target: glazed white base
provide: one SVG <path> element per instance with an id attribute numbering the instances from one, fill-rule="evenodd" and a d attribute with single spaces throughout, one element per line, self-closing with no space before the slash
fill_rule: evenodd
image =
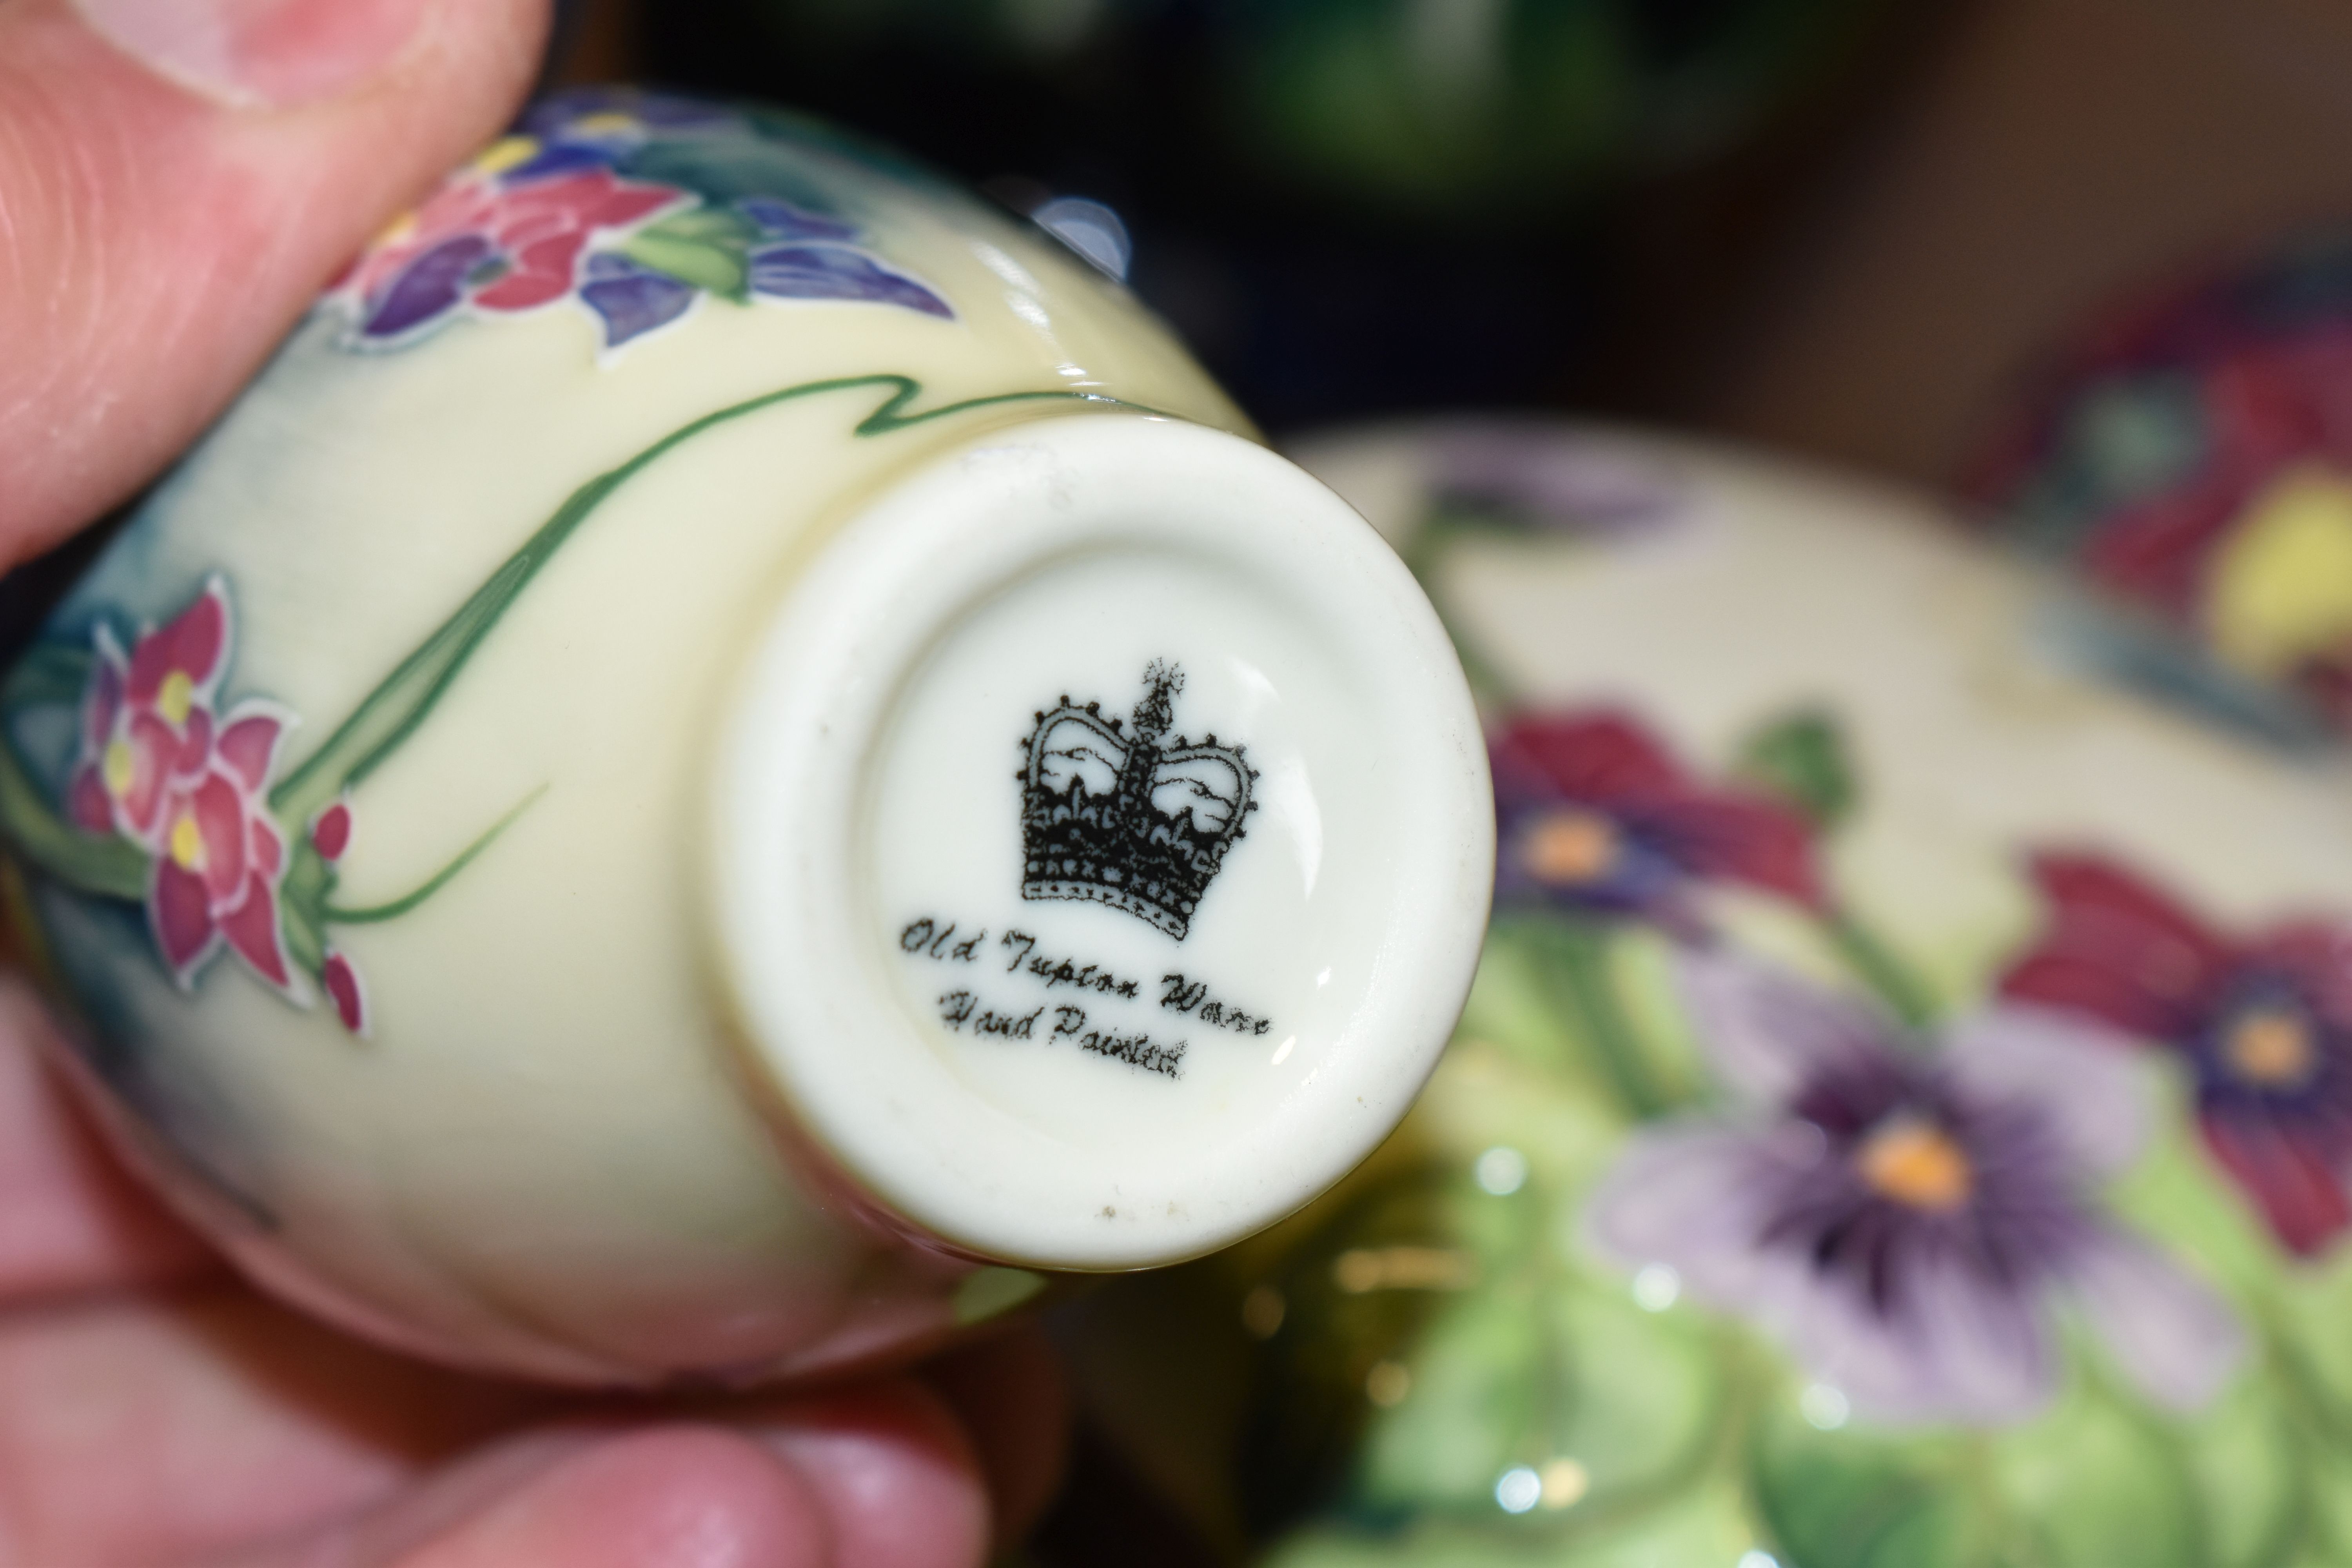
<path id="1" fill-rule="evenodd" d="M 751 1061 L 814 1144 L 902 1221 L 961 1250 L 1037 1267 L 1103 1270 L 1175 1261 L 1244 1237 L 1306 1202 L 1370 1152 L 1401 1117 L 1434 1061 L 1470 981 L 1491 886 L 1492 814 L 1479 725 L 1449 644 L 1409 574 L 1375 533 L 1329 491 L 1255 444 L 1194 426 L 1129 414 L 1043 419 L 971 442 L 895 486 L 832 537 L 759 637 L 720 744 L 707 847 L 720 952 Z M 1064 698 L 1135 728 L 1147 666 L 1181 668 L 1171 736 L 1244 750 L 1253 805 L 1181 937 L 1109 902 L 1024 895 L 1026 746 Z"/>

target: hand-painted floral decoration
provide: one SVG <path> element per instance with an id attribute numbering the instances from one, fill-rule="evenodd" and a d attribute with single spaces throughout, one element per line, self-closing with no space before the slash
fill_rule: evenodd
<path id="1" fill-rule="evenodd" d="M 1690 897 L 1699 883 L 1737 882 L 1809 905 L 1822 901 L 1809 824 L 1793 807 L 1758 790 L 1698 783 L 1638 721 L 1617 710 L 1586 711 L 1520 719 L 1501 732 L 1490 746 L 1498 809 L 1498 901 L 1543 901 L 1571 910 L 1640 918 L 1687 935 L 1701 928 Z"/>
<path id="2" fill-rule="evenodd" d="M 865 243 L 859 225 L 818 205 L 830 200 L 793 166 L 776 174 L 803 200 L 743 192 L 746 160 L 757 167 L 767 132 L 749 119 L 699 105 L 612 89 L 559 96 L 535 106 L 520 129 L 456 174 L 419 208 L 387 229 L 337 284 L 329 298 L 352 319 L 351 342 L 364 346 L 411 342 L 464 310 L 497 316 L 575 301 L 593 315 L 608 350 L 681 318 L 707 294 L 744 304 L 757 299 L 872 302 L 952 320 L 953 310 L 928 286 L 889 266 Z"/>
<path id="3" fill-rule="evenodd" d="M 106 624 L 97 625 L 82 703 L 80 747 L 66 795 L 69 819 L 81 832 L 126 839 L 147 857 L 145 908 L 158 953 L 180 987 L 187 990 L 225 945 L 249 971 L 298 1006 L 312 1000 L 289 928 L 316 930 L 331 918 L 310 898 L 308 910 L 288 907 L 289 837 L 269 805 L 281 742 L 293 719 L 278 705 L 250 698 L 223 712 L 217 696 L 233 651 L 233 621 L 226 584 L 215 576 L 177 616 L 136 637 L 127 658 Z M 325 984 L 343 1023 L 354 1035 L 366 1032 L 357 973 L 344 958 L 306 966 Z M 349 805 L 339 801 L 312 832 L 313 845 L 331 838 L 338 856 L 351 831 Z"/>
<path id="4" fill-rule="evenodd" d="M 126 659 L 110 629 L 100 626 L 83 707 L 80 756 L 68 791 L 74 823 L 90 833 L 121 835 L 152 857 L 147 910 L 159 952 L 184 988 L 225 943 L 263 981 L 299 1001 L 303 992 L 289 965 L 278 915 L 278 890 L 286 865 L 285 842 L 268 813 L 264 794 L 289 718 L 273 704 L 249 700 L 223 714 L 215 706 L 230 650 L 231 619 L 226 587 L 217 577 L 174 620 L 140 635 Z"/>
<path id="5" fill-rule="evenodd" d="M 2026 1008 L 1995 1008 L 1954 1024 L 1932 1050 L 1871 1010 L 1742 957 L 1695 952 L 1683 960 L 1692 1008 L 1715 1068 L 1740 1103 L 1736 1115 L 1660 1124 L 1635 1136 L 1587 1210 L 1593 1236 L 1631 1268 L 1664 1264 L 1699 1300 L 1762 1322 L 1783 1340 L 1811 1375 L 1839 1389 L 1856 1413 L 1883 1421 L 2014 1422 L 2044 1405 L 2058 1388 L 2057 1309 L 2071 1304 L 2101 1331 L 2108 1352 L 2150 1399 L 2188 1410 L 2208 1401 L 2240 1356 L 2242 1338 L 2230 1311 L 2211 1292 L 2097 1213 L 2095 1184 L 2131 1162 L 2144 1139 L 2138 1090 L 2124 1057 L 2082 1029 Z"/>
<path id="6" fill-rule="evenodd" d="M 2285 689 L 2340 728 L 2352 727 L 2352 426 L 2343 412 L 2352 378 L 2352 233 L 2317 232 L 2262 258 L 2126 307 L 2091 329 L 2051 374 L 2046 395 L 2022 412 L 1980 464 L 1973 486 L 2020 540 L 2077 563 L 2090 582 L 2190 634 L 2233 675 Z"/>
<path id="7" fill-rule="evenodd" d="M 1648 720 L 1611 707 L 1533 711 L 1470 637 L 1464 662 L 1503 721 L 1491 744 L 1498 808 L 1498 905 L 1458 1037 L 1402 1135 L 1366 1169 L 1273 1239 L 1180 1272 L 1168 1306 L 1221 1289 L 1252 1341 L 1229 1479 L 1253 1561 L 1326 1564 L 1717 1563 L 1800 1568 L 2317 1564 L 2342 1554 L 2339 1525 L 2304 1501 L 2341 1488 L 2352 1454 L 2343 1347 L 2352 1252 L 2340 1245 L 2352 1179 L 2352 924 L 2293 921 L 2246 936 L 2217 931 L 2121 868 L 2080 857 L 2036 862 L 2048 927 L 2014 947 L 1975 947 L 1947 924 L 1945 965 L 1930 969 L 1837 878 L 1841 864 L 1872 867 L 1875 897 L 1896 896 L 1884 858 L 1835 856 L 1837 837 L 1871 814 L 1862 752 L 1835 708 L 1802 701 L 1758 720 L 1706 770 L 1685 765 Z M 1452 503 L 1438 493 L 1407 558 L 1444 610 Z M 2244 1189 L 2288 1246 L 2270 1246 L 2236 1196 Z M 1985 869 L 2023 883 L 2025 866 L 1991 845 Z M 1734 883 L 1771 896 L 1737 908 L 1716 893 Z"/>
<path id="8" fill-rule="evenodd" d="M 123 654 L 110 608 L 33 645 L 0 683 L 0 891 L 23 869 L 89 899 L 142 905 L 163 966 L 182 989 L 191 989 L 223 946 L 289 1003 L 311 1005 L 314 983 L 352 1035 L 371 1035 L 376 1012 L 362 971 L 331 932 L 404 917 L 430 899 L 492 844 L 538 796 L 535 791 L 400 898 L 356 908 L 335 899 L 355 830 L 354 790 L 422 724 L 476 649 L 542 566 L 628 478 L 694 436 L 787 401 L 866 390 L 878 403 L 851 426 L 854 439 L 871 439 L 982 407 L 1026 403 L 1106 404 L 1111 399 L 1063 388 L 1011 391 L 910 410 L 922 390 L 913 378 L 888 372 L 796 383 L 719 407 L 664 436 L 616 468 L 588 479 L 303 756 L 281 764 L 292 713 L 260 698 L 225 703 L 222 692 L 235 653 L 229 586 L 216 574 L 160 626 L 142 629 Z M 46 784 L 20 750 L 19 719 L 79 703 L 77 745 Z"/>
<path id="9" fill-rule="evenodd" d="M 2258 1205 L 2281 1241 L 2298 1254 L 2317 1254 L 2352 1225 L 2347 1182 L 2352 1178 L 2352 928 L 2314 921 L 2286 922 L 2241 940 L 2218 931 L 2136 874 L 2097 857 L 2045 855 L 2032 866 L 2048 908 L 2046 930 L 2001 981 L 2011 998 L 2070 1011 L 2177 1054 L 2193 1077 L 2200 1127 L 2212 1154 Z"/>

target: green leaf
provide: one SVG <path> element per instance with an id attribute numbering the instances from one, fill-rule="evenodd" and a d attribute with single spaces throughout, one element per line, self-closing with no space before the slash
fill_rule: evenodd
<path id="1" fill-rule="evenodd" d="M 1493 1498 L 1497 1479 L 1512 1466 L 1544 1457 L 1529 1450 L 1538 1410 L 1545 1329 L 1527 1302 L 1501 1290 L 1478 1289 L 1444 1300 L 1409 1357 L 1393 1363 L 1405 1368 L 1411 1384 L 1401 1404 L 1376 1418 L 1361 1447 L 1356 1490 L 1360 1502 L 1377 1515 L 1432 1509 L 1485 1517 L 1503 1518 Z"/>
<path id="2" fill-rule="evenodd" d="M 737 210 L 730 206 L 703 205 L 662 218 L 637 232 L 706 244 L 748 246 L 760 234 L 757 226 Z"/>
<path id="3" fill-rule="evenodd" d="M 89 648 L 59 642 L 41 642 L 26 650 L 7 674 L 5 689 L 0 689 L 0 710 L 11 711 L 37 706 L 79 706 L 88 683 L 95 656 Z"/>
<path id="4" fill-rule="evenodd" d="M 1816 1431 L 1797 1414 L 1792 1401 L 1783 1396 L 1761 1416 L 1750 1454 L 1751 1479 L 1759 1512 L 1771 1540 L 1769 1550 L 1788 1568 L 1953 1568 L 1989 1563 L 1991 1529 L 1967 1481 L 1971 1439 L 1964 1436 L 1904 1436 L 1859 1429 Z"/>
<path id="5" fill-rule="evenodd" d="M 2182 1431 L 2182 1457 L 2194 1480 L 2209 1562 L 2215 1568 L 2269 1568 L 2291 1561 L 2306 1530 L 2309 1461 L 2324 1457 L 2301 1442 L 2289 1419 L 2283 1393 L 2271 1376 L 2244 1377 Z"/>
<path id="6" fill-rule="evenodd" d="M 51 809 L 4 735 L 0 737 L 0 833 L 26 863 L 77 891 L 135 902 L 145 900 L 152 866 L 151 858 L 134 844 L 116 836 L 87 833 L 65 821 Z"/>
<path id="7" fill-rule="evenodd" d="M 740 245 L 666 234 L 649 228 L 627 238 L 616 247 L 619 253 L 642 266 L 711 293 L 740 301 L 748 297 L 748 265 Z"/>
<path id="8" fill-rule="evenodd" d="M 1528 932 L 1543 963 L 1542 976 L 1554 1007 L 1595 1067 L 1616 1091 L 1624 1112 L 1634 1120 L 1651 1120 L 1676 1107 L 1687 1090 L 1679 1081 L 1672 1054 L 1660 1049 L 1628 1008 L 1615 953 L 1621 932 L 1606 922 L 1562 917 L 1531 917 Z"/>
<path id="9" fill-rule="evenodd" d="M 2048 1568 L 2191 1568 L 2204 1562 L 2197 1493 L 2183 1456 L 2148 1418 L 2091 1386 L 2077 1386 L 2043 1416 L 2002 1435 L 1993 1446 L 1990 1481 L 2010 1517 L 2018 1558 Z"/>
<path id="10" fill-rule="evenodd" d="M 1751 734 L 1740 750 L 1734 770 L 1738 776 L 1788 801 L 1822 830 L 1833 829 L 1847 820 L 1859 803 L 1859 790 L 1841 725 L 1834 715 L 1823 710 L 1804 710 L 1782 717 Z"/>
<path id="11" fill-rule="evenodd" d="M 2352 1568 L 2352 1473 L 2340 1464 L 2315 1466 L 2308 1521 L 2296 1560 L 2301 1568 Z"/>
<path id="12" fill-rule="evenodd" d="M 2339 1459 L 2352 1460 L 2352 1250 L 2322 1263 L 2307 1266 L 2282 1279 L 2267 1302 L 2276 1338 L 2275 1350 L 2298 1392 L 2335 1442 Z"/>
<path id="13" fill-rule="evenodd" d="M 1622 1280 L 1564 1280 L 1548 1292 L 1548 1326 L 1554 1338 L 1551 1372 L 1557 1383 L 1546 1451 L 1579 1462 L 1590 1480 L 1590 1496 L 1577 1506 L 1589 1512 L 1677 1489 L 1701 1467 L 1727 1410 L 1726 1380 L 1717 1350 L 1703 1321 L 1692 1312 L 1651 1312 L 1637 1306 Z"/>

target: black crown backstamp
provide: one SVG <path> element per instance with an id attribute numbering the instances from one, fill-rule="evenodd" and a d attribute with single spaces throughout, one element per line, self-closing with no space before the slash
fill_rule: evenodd
<path id="1" fill-rule="evenodd" d="M 1221 746 L 1213 732 L 1199 744 L 1169 734 L 1183 678 L 1179 668 L 1155 659 L 1144 672 L 1146 691 L 1129 721 L 1101 716 L 1097 700 L 1076 706 L 1066 693 L 1054 710 L 1040 712 L 1024 747 L 1023 822 L 1025 860 L 1022 896 L 1027 900 L 1079 900 L 1101 902 L 1139 917 L 1179 941 L 1231 844 L 1241 838 L 1255 777 L 1238 746 Z"/>

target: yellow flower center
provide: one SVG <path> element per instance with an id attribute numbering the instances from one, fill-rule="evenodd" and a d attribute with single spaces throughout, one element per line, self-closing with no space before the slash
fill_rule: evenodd
<path id="1" fill-rule="evenodd" d="M 417 232 L 419 226 L 418 214 L 411 210 L 402 214 L 384 226 L 370 243 L 372 248 L 383 248 L 405 242 Z"/>
<path id="2" fill-rule="evenodd" d="M 185 723 L 194 698 L 194 683 L 185 672 L 176 669 L 166 674 L 159 687 L 155 700 L 155 709 L 169 722 L 176 727 Z"/>
<path id="3" fill-rule="evenodd" d="M 1856 1163 L 1865 1183 L 1876 1193 L 1914 1208 L 1938 1213 L 1951 1212 L 1968 1202 L 1973 1188 L 1973 1171 L 1966 1154 L 1947 1132 L 1925 1121 L 1899 1116 L 1867 1136 Z"/>
<path id="4" fill-rule="evenodd" d="M 202 835 L 192 815 L 183 815 L 174 823 L 169 837 L 168 849 L 173 861 L 184 870 L 201 871 L 205 859 L 205 847 Z"/>
<path id="5" fill-rule="evenodd" d="M 128 742 L 116 738 L 107 745 L 102 754 L 100 764 L 101 778 L 110 795 L 119 798 L 127 794 L 133 781 L 136 770 L 135 756 Z"/>
<path id="6" fill-rule="evenodd" d="M 1530 874 L 1545 883 L 1569 886 L 1588 884 L 1605 877 L 1617 860 L 1620 846 L 1618 830 L 1607 818 L 1588 811 L 1564 810 L 1549 814 L 1525 836 L 1520 851 L 1523 864 Z"/>
<path id="7" fill-rule="evenodd" d="M 2247 1013 L 2228 1030 L 2222 1052 L 2231 1069 L 2240 1078 L 2262 1087 L 2291 1087 L 2307 1079 L 2316 1060 L 2308 1023 L 2292 1012 L 2267 1009 Z"/>
<path id="8" fill-rule="evenodd" d="M 492 144 L 475 159 L 471 166 L 476 173 L 487 176 L 494 176 L 527 163 L 539 153 L 541 145 L 536 138 L 526 136 L 509 136 Z"/>

